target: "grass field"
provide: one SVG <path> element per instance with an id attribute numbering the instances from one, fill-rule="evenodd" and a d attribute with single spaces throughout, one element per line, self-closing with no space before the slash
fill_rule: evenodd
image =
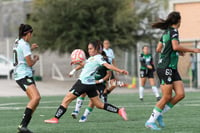
<path id="1" fill-rule="evenodd" d="M 172 110 L 165 114 L 164 119 L 166 126 L 162 131 L 151 131 L 143 126 L 145 122 L 149 117 L 155 104 L 155 99 L 153 95 L 146 92 L 144 102 L 140 102 L 138 99 L 138 94 L 111 94 L 109 98 L 109 102 L 120 107 L 126 107 L 127 112 L 129 119 L 128 121 L 123 121 L 121 117 L 116 114 L 104 111 L 104 110 L 95 109 L 88 119 L 87 123 L 79 123 L 78 120 L 80 119 L 72 119 L 71 113 L 75 104 L 75 101 L 71 103 L 67 111 L 61 119 L 59 124 L 47 124 L 43 123 L 43 120 L 51 118 L 54 114 L 63 97 L 64 96 L 53 96 L 43 97 L 39 106 L 34 115 L 29 127 L 35 133 L 147 133 L 151 132 L 174 133 L 199 133 L 200 131 L 199 124 L 200 126 L 200 92 L 186 92 L 186 98 L 175 106 Z M 0 133 L 16 133 L 16 128 L 20 121 L 26 105 L 27 101 L 27 97 L 0 97 Z M 87 104 L 88 100 L 87 98 L 84 103 L 83 108 L 79 117 L 80 118 Z"/>

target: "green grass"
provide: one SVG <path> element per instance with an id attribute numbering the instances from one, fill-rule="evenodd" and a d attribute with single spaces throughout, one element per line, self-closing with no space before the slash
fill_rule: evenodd
<path id="1" fill-rule="evenodd" d="M 29 127 L 35 133 L 143 133 L 156 132 L 145 128 L 144 125 L 145 122 L 149 117 L 155 104 L 155 97 L 151 94 L 146 93 L 145 96 L 144 102 L 140 102 L 138 99 L 138 94 L 111 94 L 109 97 L 109 102 L 120 107 L 126 107 L 127 112 L 129 119 L 128 121 L 123 121 L 121 117 L 116 114 L 104 111 L 104 110 L 95 109 L 89 117 L 87 123 L 79 123 L 78 120 L 80 119 L 72 119 L 71 113 L 75 104 L 75 100 L 71 103 L 67 111 L 61 119 L 59 124 L 47 124 L 43 123 L 44 120 L 52 117 L 54 114 L 63 97 L 64 96 L 53 96 L 43 97 L 40 104 L 38 108 L 34 114 Z M 196 133 L 200 132 L 199 123 L 200 125 L 200 117 L 199 119 L 200 111 L 200 99 L 199 101 L 200 96 L 199 92 L 186 92 L 186 98 L 179 103 L 170 111 L 164 115 L 164 119 L 166 126 L 163 130 L 158 132 L 167 133 Z M 0 97 L 0 133 L 15 133 L 17 126 L 21 120 L 22 114 L 28 100 L 26 97 Z M 79 118 L 82 114 L 88 102 L 88 98 L 84 103 L 83 108 L 80 113 Z"/>

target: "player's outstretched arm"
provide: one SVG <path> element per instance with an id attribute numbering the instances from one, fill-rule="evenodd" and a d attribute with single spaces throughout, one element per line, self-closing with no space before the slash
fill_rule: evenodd
<path id="1" fill-rule="evenodd" d="M 102 64 L 107 68 L 120 73 L 123 74 L 128 75 L 128 71 L 121 69 L 118 68 L 110 64 L 106 63 Z"/>

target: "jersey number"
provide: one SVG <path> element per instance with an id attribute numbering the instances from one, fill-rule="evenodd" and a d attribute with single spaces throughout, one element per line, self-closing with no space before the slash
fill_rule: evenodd
<path id="1" fill-rule="evenodd" d="M 13 54 L 14 60 L 13 64 L 14 66 L 18 65 L 18 64 L 17 51 L 15 50 L 13 50 Z"/>

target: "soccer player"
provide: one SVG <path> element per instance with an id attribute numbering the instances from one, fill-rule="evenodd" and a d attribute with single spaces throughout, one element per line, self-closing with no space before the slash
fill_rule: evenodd
<path id="1" fill-rule="evenodd" d="M 96 90 L 95 73 L 96 69 L 100 66 L 102 65 L 109 69 L 116 71 L 123 74 L 128 74 L 128 72 L 124 70 L 118 68 L 114 66 L 109 64 L 105 61 L 100 53 L 102 50 L 101 43 L 98 41 L 93 41 L 95 42 L 90 42 L 88 45 L 88 52 L 90 56 L 86 61 L 78 80 L 77 81 L 66 95 L 63 100 L 61 104 L 58 108 L 56 112 L 54 117 L 48 120 L 46 120 L 43 122 L 50 123 L 58 123 L 61 117 L 66 111 L 69 104 L 75 99 L 81 95 L 81 94 L 86 93 L 92 102 L 97 108 L 102 109 L 103 109 L 110 112 L 117 113 L 125 120 L 127 120 L 126 111 L 125 113 L 125 108 L 120 108 L 120 109 L 110 104 L 101 102 L 101 101 L 98 96 L 98 94 Z"/>
<path id="2" fill-rule="evenodd" d="M 96 87 L 97 88 L 99 95 L 99 97 L 104 100 L 103 94 L 104 90 L 106 87 L 106 82 L 109 78 L 111 75 L 111 71 L 104 66 L 100 66 L 97 70 L 96 75 L 95 73 Z M 78 97 L 76 102 L 75 109 L 72 113 L 73 114 L 71 114 L 74 119 L 76 119 L 82 106 L 83 102 L 85 98 L 86 94 L 83 94 L 79 97 Z M 80 122 L 85 122 L 87 120 L 87 116 L 91 113 L 94 107 L 94 106 L 90 100 L 87 108 L 86 108 L 84 113 L 79 121 Z M 107 57 L 104 51 L 101 52 L 103 53 L 101 53 L 104 58 L 107 62 L 108 63 Z M 76 70 L 80 67 L 76 67 L 75 70 Z M 70 75 L 74 73 L 72 73 L 71 72 L 73 71 L 73 70 L 70 72 L 71 74 Z"/>
<path id="3" fill-rule="evenodd" d="M 154 72 L 155 70 L 153 62 L 153 58 L 151 54 L 149 54 L 149 47 L 147 46 L 143 46 L 142 50 L 142 54 L 140 56 L 140 61 L 141 65 L 140 70 L 140 81 L 139 94 L 139 98 L 142 102 L 143 101 L 144 95 L 144 88 L 147 78 L 149 79 L 150 84 L 152 87 L 152 89 L 155 95 L 157 101 L 159 101 L 160 97 L 158 90 L 155 84 L 154 76 Z"/>
<path id="4" fill-rule="evenodd" d="M 108 61 L 109 63 L 114 65 L 115 66 L 116 66 L 115 57 L 113 50 L 110 48 L 110 41 L 108 40 L 104 40 L 103 45 L 103 50 L 106 54 L 108 58 Z M 108 82 L 107 87 L 104 91 L 104 99 L 106 103 L 107 101 L 107 95 L 117 87 L 117 79 L 116 79 L 114 74 L 113 71 L 109 81 Z"/>
<path id="5" fill-rule="evenodd" d="M 157 52 L 161 52 L 159 62 L 158 60 L 157 73 L 160 80 L 162 92 L 162 98 L 158 101 L 153 109 L 153 111 L 150 116 L 150 117 L 146 122 L 144 126 L 153 130 L 162 130 L 155 124 L 156 120 L 157 120 L 160 127 L 164 127 L 165 125 L 163 121 L 163 114 L 171 109 L 176 104 L 185 97 L 184 86 L 178 71 L 177 68 L 178 59 L 179 55 L 184 55 L 184 52 L 188 52 L 199 53 L 200 49 L 196 48 L 192 49 L 183 47 L 184 46 L 179 45 L 179 37 L 178 28 L 180 27 L 181 21 L 181 17 L 179 12 L 173 11 L 168 16 L 166 20 L 161 19 L 161 20 L 157 22 L 152 25 L 153 28 L 158 28 L 164 30 L 165 30 L 157 46 Z M 175 95 L 172 95 L 173 90 L 175 93 Z"/>
<path id="6" fill-rule="evenodd" d="M 14 62 L 15 69 L 14 70 L 14 78 L 19 86 L 23 89 L 22 90 L 26 92 L 26 94 L 30 100 L 27 105 L 21 122 L 19 126 L 18 127 L 18 133 L 32 133 L 27 127 L 32 117 L 32 115 L 39 103 L 41 97 L 37 88 L 34 81 L 33 76 L 32 66 L 39 60 L 39 56 L 38 55 L 34 55 L 32 59 L 31 55 L 32 56 L 31 50 L 33 50 L 39 46 L 37 44 L 33 44 L 32 43 L 31 48 L 29 43 L 32 37 L 32 34 L 33 30 L 31 26 L 27 24 L 21 24 L 19 28 L 19 36 L 17 40 L 16 40 L 13 48 Z"/>

